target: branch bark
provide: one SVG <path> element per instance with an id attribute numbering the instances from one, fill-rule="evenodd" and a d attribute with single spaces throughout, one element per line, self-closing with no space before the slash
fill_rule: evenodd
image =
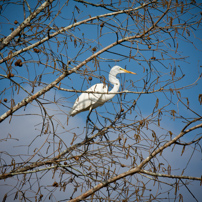
<path id="1" fill-rule="evenodd" d="M 56 0 L 49 0 L 45 2 L 38 8 L 19 25 L 12 33 L 3 40 L 0 46 L 0 50 L 1 50 L 10 43 L 11 40 L 16 36 L 26 27 L 30 25 L 31 20 L 35 18 L 40 12 L 48 6 L 54 1 Z M 13 57 L 13 54 L 9 54 L 11 55 L 7 56 L 7 59 L 11 59 L 9 58 Z M 4 61 L 6 61 L 5 59 Z"/>
<path id="2" fill-rule="evenodd" d="M 0 64 L 26 51 L 38 46 L 43 43 L 63 32 L 75 27 L 80 26 L 78 25 L 84 24 L 90 21 L 101 18 L 114 15 L 121 14 L 137 10 L 145 7 L 148 6 L 148 5 L 156 2 L 156 0 L 155 0 L 148 3 L 144 3 L 144 4 L 138 7 L 132 9 L 124 10 L 119 11 L 106 14 L 100 15 L 83 20 L 72 24 L 64 28 L 63 28 L 56 32 L 52 34 L 33 44 L 15 52 L 10 54 L 6 57 L 0 60 Z M 2 42 L 3 45 L 2 50 L 21 30 L 28 25 L 32 18 L 30 16 L 15 30 Z M 42 10 L 41 7 L 44 9 L 45 8 L 43 5 L 38 9 Z M 35 11 L 38 15 L 39 10 Z M 54 1 L 55 0 L 51 0 L 50 2 Z M 34 18 L 36 15 L 35 13 Z M 47 4 L 46 6 L 48 6 Z M 26 21 L 26 25 L 25 23 Z M 23 28 L 22 27 L 23 24 Z"/>
<path id="3" fill-rule="evenodd" d="M 99 184 L 95 186 L 91 189 L 83 194 L 71 200 L 68 201 L 70 202 L 76 202 L 84 199 L 91 195 L 97 191 L 111 183 L 112 183 L 122 178 L 126 177 L 130 175 L 134 175 L 136 173 L 141 173 L 142 168 L 153 158 L 158 154 L 160 153 L 166 148 L 170 146 L 183 136 L 188 133 L 194 130 L 202 127 L 202 123 L 191 128 L 186 130 L 187 131 L 181 131 L 181 133 L 170 141 L 166 143 L 158 149 L 150 154 L 147 158 L 142 161 L 138 166 L 129 170 L 128 171 L 114 177 L 107 180 L 106 181 Z"/>
<path id="4" fill-rule="evenodd" d="M 33 95 L 28 97 L 28 98 L 23 99 L 23 100 L 12 108 L 10 109 L 6 112 L 0 117 L 0 123 L 6 119 L 8 117 L 18 110 L 22 107 L 27 105 L 27 104 L 31 102 L 42 95 L 48 91 L 56 85 L 68 75 L 68 72 L 66 71 L 54 81 L 45 87 L 44 88 Z"/>
<path id="5" fill-rule="evenodd" d="M 182 176 L 176 175 L 172 175 L 157 173 L 152 172 L 145 170 L 141 170 L 140 173 L 143 173 L 151 176 L 160 177 L 170 178 L 179 179 L 183 179 L 194 180 L 201 181 L 202 179 L 201 177 L 184 176 L 180 175 Z"/>
<path id="6" fill-rule="evenodd" d="M 23 100 L 11 109 L 9 110 L 0 117 L 0 123 L 13 113 L 22 107 L 26 105 L 30 102 L 42 95 L 46 92 L 48 91 L 56 85 L 68 75 L 69 75 L 75 72 L 90 61 L 102 53 L 108 50 L 117 45 L 129 40 L 142 37 L 150 31 L 157 26 L 157 25 L 170 9 L 170 3 L 168 7 L 168 8 L 150 28 L 139 35 L 135 35 L 130 37 L 126 37 L 119 40 L 107 46 L 101 50 L 95 53 L 82 62 L 78 65 L 67 72 L 65 72 L 59 77 L 54 81 L 44 88 L 38 92 L 31 96 Z M 122 13 L 124 12 L 126 11 L 122 11 Z"/>

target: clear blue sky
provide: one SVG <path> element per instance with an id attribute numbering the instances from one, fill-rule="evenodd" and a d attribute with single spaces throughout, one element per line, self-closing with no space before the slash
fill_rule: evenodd
<path id="1" fill-rule="evenodd" d="M 22 153 L 33 152 L 35 146 L 44 141 L 47 137 L 42 137 L 38 143 L 38 138 L 33 147 L 28 148 L 21 145 L 28 145 L 33 138 L 40 134 L 40 126 L 41 118 L 36 114 L 40 114 L 40 110 L 35 105 L 35 101 L 24 109 L 19 110 L 16 114 L 27 114 L 27 116 L 20 117 L 13 117 L 9 125 L 9 118 L 0 125 L 1 130 L 4 138 L 10 133 L 14 139 L 6 142 L 1 142 L 1 151 L 6 150 L 11 153 Z M 179 43 L 178 51 L 181 55 L 177 57 L 187 56 L 186 61 L 179 60 L 171 61 L 162 61 L 168 69 L 164 68 L 159 61 L 151 61 L 152 69 L 157 69 L 163 74 L 169 74 L 170 65 L 175 65 L 180 67 L 185 75 L 183 79 L 175 84 L 177 88 L 193 84 L 202 72 L 202 51 L 202 46 L 201 41 L 197 39 L 202 36 L 200 25 L 196 32 L 190 34 L 189 39 L 193 44 L 185 42 L 183 38 L 177 42 Z M 103 76 L 108 79 L 108 72 L 112 66 L 119 65 L 137 73 L 137 75 L 124 75 L 118 76 L 123 84 L 123 88 L 130 90 L 141 92 L 143 85 L 143 79 L 146 79 L 146 71 L 144 72 L 144 68 L 149 70 L 149 64 L 141 60 L 145 59 L 135 50 L 131 53 L 136 56 L 135 60 L 130 60 L 126 59 L 118 62 L 100 62 L 100 67 L 93 73 L 98 76 Z M 102 45 L 98 45 L 98 38 L 100 31 L 99 26 L 85 25 L 80 28 L 81 31 L 76 30 L 72 33 L 78 37 L 82 37 L 82 33 L 91 40 L 91 47 L 97 46 L 98 50 L 114 42 L 116 36 L 113 32 L 109 33 L 110 30 L 104 27 L 102 31 L 105 34 L 99 41 Z M 78 20 L 83 19 L 88 17 L 88 13 L 92 16 L 104 13 L 104 9 L 87 8 L 81 4 L 73 2 L 69 2 L 68 7 L 63 8 L 61 16 L 65 19 L 55 20 L 52 24 L 65 27 L 68 21 L 72 16 L 72 11 L 76 15 Z M 165 94 L 161 93 L 142 95 L 137 104 L 136 112 L 138 113 L 140 108 L 142 118 L 152 113 L 157 97 L 159 100 L 159 108 L 163 106 L 169 102 L 166 96 L 170 96 L 170 92 Z M 33 81 L 37 75 L 46 72 L 47 74 L 43 76 L 43 82 L 50 83 L 59 75 L 52 75 L 50 69 L 46 69 L 40 65 L 31 62 L 21 68 L 15 68 L 14 74 L 18 74 Z M 188 88 L 180 91 L 182 100 L 186 103 L 189 98 L 190 108 L 202 115 L 202 109 L 197 96 L 202 93 L 202 81 L 200 80 L 192 88 Z M 7 15 L 11 24 L 4 17 L 0 16 L 1 27 L 0 28 L 0 34 L 7 35 L 11 32 L 10 28 L 14 27 L 13 21 L 22 22 L 23 18 L 22 10 L 22 6 L 18 5 L 18 9 L 13 5 L 6 8 L 9 15 Z M 58 131 L 63 139 L 68 141 L 72 140 L 73 133 L 82 134 L 88 112 L 84 112 L 70 119 L 67 129 L 72 131 L 67 138 L 58 125 Z M 74 89 L 83 90 L 100 81 L 97 77 L 90 82 L 85 80 L 84 77 L 78 74 L 73 74 L 62 82 L 62 87 L 69 88 L 74 87 Z M 171 152 L 171 148 L 167 148 L 165 156 L 174 168 L 185 167 L 188 159 L 192 153 L 188 151 L 181 157 L 181 150 L 177 149 Z M 62 108 L 67 114 L 77 96 L 66 92 L 58 92 L 52 90 L 44 97 L 53 101 L 55 96 L 56 99 L 60 99 L 60 103 L 64 103 L 66 108 Z M 185 170 L 185 175 L 197 176 L 201 176 L 202 165 L 201 162 L 201 153 L 196 150 L 190 163 L 192 164 L 189 168 Z M 173 120 L 169 117 L 165 116 L 161 126 L 173 131 L 177 135 L 185 124 L 183 121 Z M 118 94 L 111 102 L 107 103 L 103 106 L 97 109 L 98 112 L 105 115 L 106 111 L 110 112 L 113 114 L 121 108 L 119 102 L 120 98 Z M 173 109 L 186 117 L 190 118 L 197 117 L 179 103 L 175 96 L 173 96 L 173 102 L 167 110 Z M 10 89 L 4 93 L 0 95 L 2 101 L 5 97 L 9 99 L 14 97 L 16 103 L 21 101 L 27 94 L 21 91 L 18 95 Z M 51 116 L 54 114 L 56 118 L 60 120 L 63 125 L 66 121 L 66 115 L 60 113 L 55 105 L 47 105 L 47 109 Z M 79 48 L 75 48 L 73 43 L 68 43 L 68 52 L 62 51 L 64 62 L 66 62 L 66 57 L 73 58 L 77 55 Z M 149 51 L 145 45 L 145 51 L 140 51 L 147 60 L 153 56 L 161 58 L 159 51 Z M 195 195 L 199 201 L 202 200 L 200 191 L 199 182 L 194 182 L 190 189 Z M 128 55 L 129 51 L 119 45 L 109 51 L 115 51 L 123 55 Z M 100 56 L 106 58 L 120 59 L 123 56 L 105 53 Z M 183 189 L 184 201 L 192 201 L 193 199 L 186 189 Z M 36 61 L 39 56 L 32 51 L 32 55 L 22 54 L 27 61 L 32 57 Z M 123 102 L 136 99 L 138 94 L 127 94 Z M 10 82 L 4 79 L 0 81 L 1 90 L 9 86 Z M 46 48 L 56 52 L 57 48 L 56 44 L 50 42 L 50 46 L 46 44 Z M 81 62 L 93 53 L 88 51 L 78 58 Z M 186 141 L 192 140 L 191 135 L 195 136 L 197 133 L 192 133 L 182 138 Z M 5 192 L 4 182 L 0 181 L 1 197 Z M 32 88 L 26 83 L 21 84 L 30 92 Z M 87 65 L 93 70 L 95 70 L 94 64 L 90 61 Z M 3 63 L 0 70 L 0 74 L 5 74 L 4 70 L 5 66 Z M 75 3 L 79 7 L 81 12 L 78 14 L 74 7 Z M 8 110 L 1 105 L 0 110 L 1 114 Z M 162 135 L 162 131 L 152 126 L 158 133 L 158 136 Z M 14 76 L 14 80 L 19 82 L 26 81 Z M 136 114 L 128 114 L 126 118 L 134 118 Z M 96 119 L 96 115 L 93 111 L 91 119 Z M 181 73 L 178 67 L 176 73 L 179 77 Z M 37 86 L 34 92 L 36 92 L 43 86 Z M 170 55 L 176 56 L 176 52 L 169 52 Z M 152 74 L 152 80 L 156 78 L 156 74 Z M 131 85 L 131 81 L 135 83 L 135 89 Z M 173 48 L 172 39 L 168 40 Z M 42 61 L 45 63 L 45 58 L 41 57 Z M 28 115 L 35 112 L 35 116 Z M 179 174 L 177 169 L 173 173 Z M 52 184 L 52 179 L 47 182 Z M 171 83 L 168 87 L 174 87 Z M 84 134 L 79 137 L 83 139 Z M 4 57 L 8 53 L 3 53 Z M 72 63 L 69 67 L 73 67 Z M 156 88 L 160 87 L 157 84 Z"/>

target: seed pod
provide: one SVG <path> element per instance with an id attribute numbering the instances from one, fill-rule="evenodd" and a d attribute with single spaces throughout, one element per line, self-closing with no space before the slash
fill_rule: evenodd
<path id="1" fill-rule="evenodd" d="M 41 51 L 39 49 L 35 48 L 33 48 L 34 52 L 39 53 Z"/>
<path id="2" fill-rule="evenodd" d="M 54 182 L 52 186 L 58 187 L 58 183 L 56 182 Z"/>
<path id="3" fill-rule="evenodd" d="M 9 72 L 7 76 L 7 78 L 14 77 L 14 74 Z"/>
<path id="4" fill-rule="evenodd" d="M 92 51 L 95 52 L 97 50 L 95 46 L 93 49 L 92 47 Z"/>
<path id="5" fill-rule="evenodd" d="M 20 66 L 21 68 L 22 64 L 22 60 L 20 59 L 19 59 L 15 62 L 15 66 Z"/>
<path id="6" fill-rule="evenodd" d="M 79 157 L 78 156 L 74 156 L 74 158 L 77 162 L 79 159 Z"/>

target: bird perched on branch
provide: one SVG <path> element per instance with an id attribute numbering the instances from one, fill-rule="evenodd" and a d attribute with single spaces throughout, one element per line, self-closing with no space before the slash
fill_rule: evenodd
<path id="1" fill-rule="evenodd" d="M 89 117 L 92 110 L 98 107 L 103 105 L 106 102 L 114 97 L 116 92 L 118 92 L 120 86 L 120 82 L 119 81 L 116 77 L 117 74 L 122 73 L 124 73 L 137 74 L 135 73 L 124 69 L 119 66 L 114 66 L 109 73 L 109 79 L 110 83 L 114 85 L 111 91 L 108 91 L 108 87 L 107 85 L 103 83 L 99 83 L 94 85 L 85 91 L 87 91 L 86 93 L 82 93 L 76 100 L 70 112 L 69 113 L 70 116 L 74 116 L 79 113 L 85 111 L 89 110 L 89 112 L 88 117 Z M 96 93 L 91 93 L 94 92 Z"/>

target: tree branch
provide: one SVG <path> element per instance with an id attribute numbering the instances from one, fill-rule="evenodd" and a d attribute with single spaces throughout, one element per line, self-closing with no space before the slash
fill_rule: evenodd
<path id="1" fill-rule="evenodd" d="M 54 37 L 61 33 L 62 33 L 70 29 L 86 23 L 93 20 L 109 16 L 118 15 L 116 14 L 121 14 L 137 10 L 145 7 L 148 6 L 148 5 L 156 2 L 156 0 L 149 2 L 142 5 L 138 7 L 131 9 L 123 10 L 106 14 L 100 15 L 83 20 L 72 24 L 64 28 L 63 28 L 56 32 L 52 34 L 48 34 L 50 35 L 37 42 L 31 45 L 24 48 L 13 53 L 11 53 L 6 57 L 0 60 L 0 64 L 26 51 L 38 46 L 43 43 L 49 40 L 49 39 Z M 13 39 L 17 34 L 14 35 L 12 31 L 12 33 L 11 34 Z M 7 42 L 4 42 L 10 35 L 2 42 L 5 43 Z M 21 28 L 20 32 L 22 30 Z M 55 0 L 50 0 L 53 1 Z"/>
<path id="2" fill-rule="evenodd" d="M 181 179 L 196 180 L 200 181 L 202 180 L 201 177 L 184 176 L 180 175 L 172 175 L 164 174 L 156 173 L 145 170 L 141 170 L 138 172 L 153 176 L 158 177 L 164 177 L 168 178 Z"/>
<path id="3" fill-rule="evenodd" d="M 49 0 L 45 2 L 38 8 L 19 25 L 12 33 L 3 40 L 0 46 L 0 50 L 1 50 L 10 43 L 11 40 L 16 36 L 26 27 L 30 25 L 31 20 L 35 18 L 42 10 L 51 4 L 54 0 Z M 7 60 L 14 56 L 15 55 L 11 54 L 5 58 L 7 58 Z M 4 61 L 6 61 L 5 59 Z"/>
<path id="4" fill-rule="evenodd" d="M 27 105 L 27 104 L 31 102 L 42 95 L 48 91 L 52 88 L 62 80 L 68 75 L 68 72 L 66 71 L 54 81 L 39 91 L 33 95 L 29 96 L 29 97 L 24 99 L 19 103 L 12 108 L 10 109 L 2 115 L 1 115 L 0 119 L 0 123 L 15 112 L 22 107 Z"/>
<path id="5" fill-rule="evenodd" d="M 158 154 L 160 153 L 166 148 L 170 146 L 174 143 L 180 138 L 185 135 L 185 134 L 194 130 L 202 127 L 202 123 L 191 128 L 186 130 L 187 131 L 181 131 L 181 133 L 170 141 L 166 143 L 158 149 L 153 152 L 145 159 L 136 167 L 129 170 L 121 174 L 107 180 L 106 181 L 99 184 L 95 186 L 91 189 L 77 197 L 71 200 L 68 201 L 71 202 L 76 202 L 84 199 L 91 195 L 97 191 L 111 183 L 112 183 L 122 178 L 126 177 L 130 175 L 135 175 L 133 174 L 141 172 L 141 169 L 154 157 Z"/>
<path id="6" fill-rule="evenodd" d="M 154 28 L 155 28 L 158 23 L 166 14 L 169 11 L 170 7 L 169 5 L 167 9 L 164 13 L 163 13 L 161 17 L 147 30 L 141 34 L 139 35 L 135 35 L 130 37 L 126 37 L 119 40 L 107 46 L 101 50 L 97 52 L 92 55 L 75 67 L 71 69 L 67 72 L 65 72 L 59 77 L 54 81 L 44 88 L 38 92 L 34 94 L 34 95 L 27 98 L 26 98 L 19 103 L 11 109 L 5 113 L 0 117 L 0 123 L 13 113 L 22 107 L 26 105 L 30 102 L 37 98 L 52 88 L 67 76 L 75 72 L 90 61 L 102 53 L 109 49 L 110 49 L 115 46 L 126 41 L 137 38 L 141 38 L 142 37 Z M 124 13 L 127 11 L 120 11 L 118 12 L 114 12 L 117 13 Z M 141 8 L 149 4 L 142 4 L 144 5 L 137 8 Z M 111 13 L 111 15 L 116 15 L 113 13 Z"/>

